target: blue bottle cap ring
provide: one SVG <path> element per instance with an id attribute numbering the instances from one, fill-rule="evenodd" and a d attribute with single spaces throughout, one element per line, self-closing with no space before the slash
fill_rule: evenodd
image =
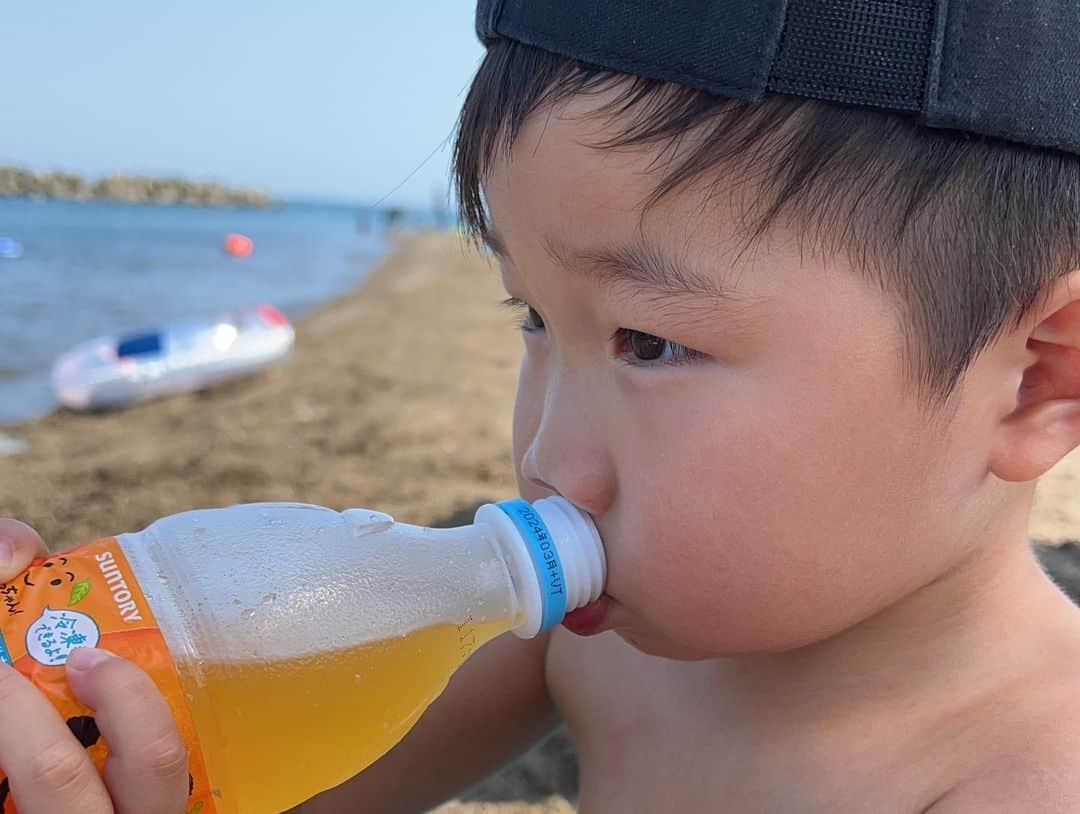
<path id="1" fill-rule="evenodd" d="M 497 503 L 498 507 L 510 518 L 525 542 L 536 573 L 540 589 L 542 608 L 540 631 L 546 630 L 560 623 L 566 615 L 566 580 L 562 562 L 555 542 L 546 524 L 533 505 L 522 499 L 516 498 Z"/>

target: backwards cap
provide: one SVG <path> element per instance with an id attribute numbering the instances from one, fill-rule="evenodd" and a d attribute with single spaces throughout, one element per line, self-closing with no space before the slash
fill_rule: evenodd
<path id="1" fill-rule="evenodd" d="M 752 102 L 771 91 L 917 114 L 924 125 L 960 130 L 1080 154 L 1080 2 L 1074 0 L 572 0 L 478 0 L 476 31 L 485 45 L 506 38 L 615 71 L 666 81 Z"/>

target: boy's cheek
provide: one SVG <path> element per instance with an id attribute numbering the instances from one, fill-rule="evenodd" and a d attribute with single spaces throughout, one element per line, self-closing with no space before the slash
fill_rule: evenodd
<path id="1" fill-rule="evenodd" d="M 876 613 L 895 590 L 888 579 L 877 585 L 870 574 L 858 584 L 830 579 L 828 568 L 818 569 L 804 560 L 780 556 L 766 550 L 750 551 L 729 551 L 724 559 L 711 558 L 704 552 L 695 562 L 677 557 L 649 556 L 624 558 L 618 549 L 612 551 L 609 589 L 626 608 L 619 634 L 645 652 L 681 659 L 695 659 L 789 650 L 821 641 Z"/>
<path id="2" fill-rule="evenodd" d="M 899 511 L 884 516 L 880 493 L 885 484 L 858 470 L 853 483 L 840 477 L 822 478 L 816 461 L 828 460 L 825 448 L 809 450 L 806 455 L 770 449 L 769 443 L 792 442 L 763 432 L 695 432 L 688 426 L 691 442 L 681 445 L 666 457 L 648 455 L 651 466 L 625 466 L 618 509 L 604 527 L 609 541 L 610 590 L 642 619 L 642 625 L 662 639 L 690 651 L 710 651 L 717 655 L 797 647 L 823 638 L 877 611 L 882 603 L 906 589 L 895 573 L 893 554 L 911 522 Z M 640 480 L 624 474 L 646 470 L 652 477 Z M 657 462 L 678 461 L 665 469 Z"/>
<path id="3" fill-rule="evenodd" d="M 807 572 L 807 563 L 782 551 L 770 550 L 768 542 L 754 538 L 755 525 L 744 526 L 737 517 L 720 526 L 704 517 L 685 517 L 694 507 L 689 503 L 680 508 L 620 519 L 618 527 L 606 529 L 609 572 L 608 591 L 622 606 L 617 626 L 623 638 L 645 652 L 681 659 L 696 659 L 797 647 L 825 636 L 846 622 L 852 606 L 837 607 L 838 585 L 828 585 L 825 576 Z M 687 522 L 677 525 L 669 520 L 682 515 Z M 858 597 L 848 596 L 851 605 L 859 605 Z M 667 527 L 655 520 L 667 517 Z"/>

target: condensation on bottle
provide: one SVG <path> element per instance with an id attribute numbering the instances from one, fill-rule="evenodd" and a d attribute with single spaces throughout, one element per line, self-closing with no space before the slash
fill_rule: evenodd
<path id="1" fill-rule="evenodd" d="M 531 638 L 600 595 L 606 575 L 604 552 L 592 518 L 559 496 L 530 503 L 517 499 L 479 507 L 472 525 L 443 530 L 399 523 L 385 513 L 366 509 L 335 510 L 299 503 L 261 503 L 186 512 L 158 520 L 144 530 L 86 546 L 103 579 L 101 586 L 79 573 L 82 595 L 62 613 L 49 604 L 38 621 L 19 631 L 28 645 L 8 658 L 47 691 L 62 680 L 63 647 L 43 658 L 33 637 L 82 630 L 83 644 L 111 649 L 139 662 L 141 652 L 152 653 L 151 639 L 123 650 L 144 631 L 137 626 L 152 618 L 154 635 L 164 642 L 168 673 L 151 671 L 173 709 L 193 755 L 193 802 L 203 814 L 276 814 L 356 775 L 396 744 L 446 686 L 453 672 L 485 643 L 505 632 Z M 101 618 L 109 590 L 115 607 L 129 607 L 114 623 Z M 27 574 L 46 573 L 60 562 L 42 558 Z M 77 548 L 64 564 L 78 571 Z M 56 696 L 57 706 L 77 701 Z"/>

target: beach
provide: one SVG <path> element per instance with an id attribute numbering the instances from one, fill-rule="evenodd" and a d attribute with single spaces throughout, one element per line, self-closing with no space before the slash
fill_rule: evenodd
<path id="1" fill-rule="evenodd" d="M 261 500 L 304 501 L 341 509 L 364 506 L 383 510 L 404 521 L 430 525 L 466 524 L 478 504 L 510 497 L 515 493 L 511 461 L 511 414 L 520 344 L 512 315 L 498 305 L 503 295 L 494 266 L 455 234 L 425 233 L 398 237 L 395 248 L 358 289 L 314 310 L 297 323 L 296 349 L 285 362 L 248 380 L 115 413 L 88 415 L 57 412 L 3 431 L 28 446 L 24 454 L 0 458 L 0 512 L 33 524 L 55 550 L 119 532 L 140 529 L 162 515 L 192 508 Z M 572 812 L 577 770 L 567 738 L 557 735 L 474 790 L 465 802 L 450 803 L 438 810 L 443 813 Z M 1074 452 L 1042 480 L 1030 529 L 1032 538 L 1057 544 L 1080 537 L 1080 454 Z"/>

